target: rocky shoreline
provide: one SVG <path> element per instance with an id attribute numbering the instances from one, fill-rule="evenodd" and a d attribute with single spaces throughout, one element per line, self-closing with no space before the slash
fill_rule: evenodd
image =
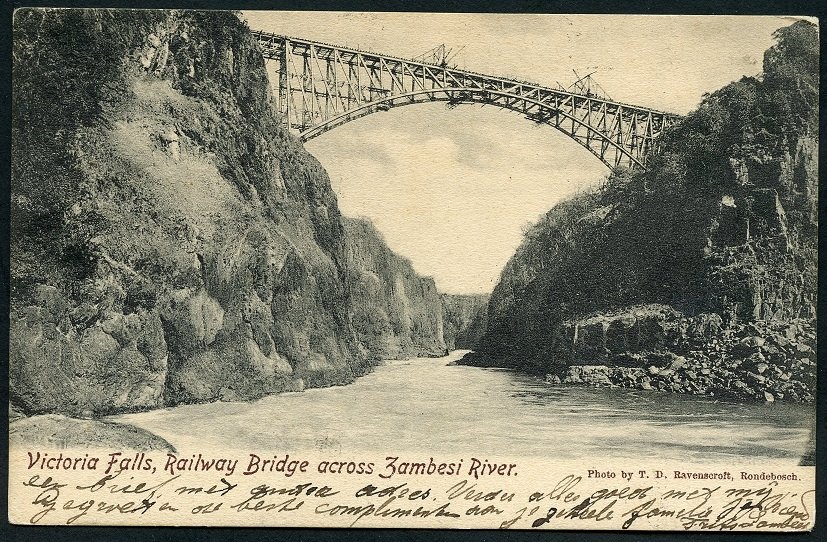
<path id="1" fill-rule="evenodd" d="M 502 358 L 474 351 L 459 360 L 460 364 L 483 367 L 510 367 L 543 377 L 550 385 L 589 385 L 603 387 L 638 389 L 709 396 L 741 401 L 813 403 L 816 386 L 816 341 L 815 320 L 811 318 L 786 320 L 725 323 L 717 313 L 704 313 L 689 317 L 667 305 L 649 304 L 595 313 L 563 322 L 556 327 L 543 356 L 529 364 L 518 359 L 519 353 L 512 352 L 510 358 Z"/>
<path id="2" fill-rule="evenodd" d="M 10 413 L 9 436 L 10 446 L 19 450 L 32 449 L 38 447 L 51 449 L 93 448 L 123 450 L 175 452 L 175 448 L 166 440 L 155 434 L 132 425 L 103 420 L 74 418 L 55 414 L 38 415 L 29 417 L 13 417 Z"/>
<path id="3" fill-rule="evenodd" d="M 56 413 L 34 414 L 30 415 L 10 404 L 8 413 L 9 421 L 9 442 L 20 449 L 41 447 L 47 449 L 95 448 L 120 450 L 176 452 L 176 449 L 170 442 L 158 435 L 129 423 L 97 417 L 90 411 L 86 412 L 87 417 L 68 416 Z M 383 361 L 421 358 L 438 358 L 447 356 L 451 353 L 445 349 L 444 353 L 422 352 L 420 356 L 410 356 L 400 355 Z M 324 387 L 342 386 L 351 384 L 358 378 L 372 372 L 379 364 L 368 367 L 363 374 L 356 375 L 349 381 L 331 383 Z M 303 391 L 304 387 L 285 391 Z M 162 409 L 156 408 L 144 410 L 148 412 Z M 284 392 L 276 392 L 269 395 L 275 395 Z M 223 398 L 213 402 L 223 402 Z"/>
<path id="4" fill-rule="evenodd" d="M 768 323 L 760 322 L 738 325 L 726 330 L 708 342 L 691 344 L 680 355 L 672 352 L 653 352 L 638 358 L 644 365 L 636 367 L 601 365 L 570 366 L 564 374 L 547 374 L 546 381 L 550 383 L 581 384 L 705 395 L 747 401 L 755 400 L 768 402 L 781 401 L 810 403 L 814 401 L 816 374 L 815 330 L 812 321 L 798 321 L 787 323 Z"/>

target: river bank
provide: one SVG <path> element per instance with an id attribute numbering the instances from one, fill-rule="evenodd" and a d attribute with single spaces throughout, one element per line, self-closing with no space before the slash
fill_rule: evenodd
<path id="1" fill-rule="evenodd" d="M 635 311 L 613 314 L 601 314 L 564 325 L 558 335 L 560 343 L 554 345 L 555 358 L 548 363 L 524 368 L 529 373 L 542 376 L 550 385 L 589 385 L 599 387 L 636 389 L 709 396 L 745 402 L 783 402 L 814 403 L 816 380 L 816 334 L 813 320 L 798 320 L 783 322 L 754 322 L 722 326 L 722 320 L 715 314 L 685 320 L 672 311 L 655 311 L 648 305 Z M 473 352 L 459 360 L 460 364 L 481 367 L 508 366 L 506 362 Z"/>
<path id="2" fill-rule="evenodd" d="M 76 417 L 53 413 L 28 415 L 10 404 L 8 413 L 9 419 L 9 444 L 19 449 L 38 447 L 53 449 L 89 448 L 144 451 L 162 451 L 175 452 L 176 448 L 168 441 L 151 431 L 140 427 L 117 415 L 104 417 Z M 373 365 L 360 374 L 355 375 L 351 380 L 331 383 L 325 387 L 336 387 L 347 386 L 373 371 L 379 365 Z M 221 405 L 228 405 L 227 410 L 233 411 L 232 405 L 246 404 L 239 399 L 233 400 L 224 399 L 200 404 L 205 405 L 214 405 L 221 411 Z M 312 388 L 299 387 L 272 394 L 277 395 L 288 394 L 292 395 L 304 393 L 312 389 L 324 389 L 324 387 Z M 163 407 L 141 411 L 141 415 L 168 410 L 173 407 Z M 379 364 L 391 362 L 407 362 L 410 358 L 402 357 L 383 360 Z M 442 356 L 425 352 L 422 359 L 434 359 L 451 355 L 447 354 Z"/>
<path id="3" fill-rule="evenodd" d="M 671 352 L 658 353 L 645 359 L 655 362 L 647 367 L 628 367 L 586 366 L 570 367 L 562 379 L 556 375 L 548 375 L 547 380 L 551 383 L 581 383 L 714 396 L 745 401 L 784 401 L 812 403 L 814 399 L 816 376 L 815 331 L 811 321 L 783 324 L 754 323 L 738 326 L 705 343 L 693 345 L 682 356 Z"/>

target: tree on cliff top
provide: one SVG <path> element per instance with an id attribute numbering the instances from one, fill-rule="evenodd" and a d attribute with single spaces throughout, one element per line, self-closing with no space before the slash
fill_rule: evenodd
<path id="1" fill-rule="evenodd" d="M 799 21 L 774 32 L 776 43 L 764 53 L 763 74 L 759 77 L 746 77 L 704 97 L 699 107 L 663 137 L 661 154 L 652 157 L 648 173 L 647 187 L 662 185 L 665 178 L 672 177 L 670 185 L 681 184 L 689 188 L 707 190 L 735 180 L 729 158 L 742 158 L 746 156 L 769 157 L 789 150 L 799 135 L 813 133 L 818 123 L 819 65 L 819 45 L 816 25 L 806 21 Z"/>
<path id="2" fill-rule="evenodd" d="M 774 112 L 776 121 L 791 132 L 809 132 L 817 126 L 818 118 L 819 76 L 819 43 L 817 26 L 807 21 L 798 21 L 792 25 L 777 30 L 774 35 L 778 43 L 765 52 L 763 64 L 764 75 L 763 81 L 768 102 L 776 105 Z"/>

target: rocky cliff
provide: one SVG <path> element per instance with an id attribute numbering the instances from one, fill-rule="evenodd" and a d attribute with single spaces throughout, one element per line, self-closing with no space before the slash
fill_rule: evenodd
<path id="1" fill-rule="evenodd" d="M 442 294 L 443 316 L 443 330 L 446 346 L 449 350 L 455 350 L 474 349 L 484 333 L 488 299 L 489 295 L 476 295 Z"/>
<path id="2" fill-rule="evenodd" d="M 91 416 L 199 401 L 250 399 L 269 393 L 348 382 L 367 371 L 383 356 L 442 352 L 441 305 L 432 281 L 419 278 L 365 224 L 343 221 L 324 169 L 283 126 L 273 110 L 264 61 L 246 26 L 229 12 L 23 9 L 15 12 L 12 185 L 12 285 L 10 387 L 11 402 L 25 413 L 52 412 Z"/>
<path id="3" fill-rule="evenodd" d="M 741 398 L 811 400 L 815 377 L 814 326 L 817 284 L 818 35 L 812 23 L 800 22 L 776 32 L 777 44 L 766 52 L 762 77 L 745 78 L 705 97 L 699 107 L 663 136 L 661 152 L 651 158 L 646 172 L 614 171 L 602 185 L 554 206 L 532 229 L 505 268 L 488 304 L 488 324 L 475 354 L 466 357 L 464 363 L 515 367 L 548 376 L 550 381 L 583 382 L 582 375 L 596 371 L 596 381 L 616 385 L 736 396 Z"/>
<path id="4" fill-rule="evenodd" d="M 419 277 L 414 271 L 410 262 L 392 252 L 385 243 L 381 235 L 369 220 L 345 218 L 344 222 L 345 230 L 346 258 L 348 274 L 347 281 L 353 301 L 352 312 L 352 323 L 358 339 L 377 360 L 413 356 L 441 356 L 446 354 L 446 346 L 443 336 L 443 322 L 442 301 L 432 278 Z"/>

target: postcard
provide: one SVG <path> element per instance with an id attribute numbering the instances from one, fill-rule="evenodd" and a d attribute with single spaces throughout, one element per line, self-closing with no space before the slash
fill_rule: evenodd
<path id="1" fill-rule="evenodd" d="M 809 532 L 815 523 L 815 444 L 819 55 L 818 20 L 809 17 L 296 12 L 21 8 L 13 20 L 9 519 L 19 525 L 220 526 Z"/>

